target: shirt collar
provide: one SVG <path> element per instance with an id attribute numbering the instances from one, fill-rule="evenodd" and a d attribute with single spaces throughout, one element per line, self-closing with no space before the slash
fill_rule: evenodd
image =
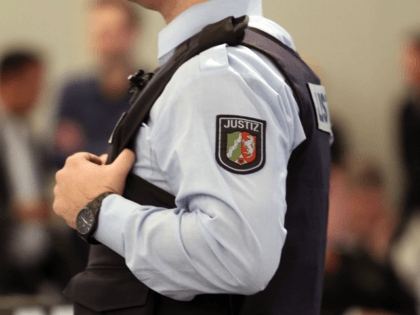
<path id="1" fill-rule="evenodd" d="M 173 54 L 176 47 L 189 38 L 200 32 L 206 26 L 210 24 L 215 23 L 229 16 L 240 17 L 244 15 L 253 15 L 262 16 L 262 0 L 212 0 L 198 4 L 184 11 L 172 21 L 159 33 L 158 44 L 158 57 L 161 65 L 167 62 Z"/>

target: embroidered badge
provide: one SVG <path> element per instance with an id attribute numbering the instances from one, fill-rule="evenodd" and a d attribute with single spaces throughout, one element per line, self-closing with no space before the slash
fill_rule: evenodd
<path id="1" fill-rule="evenodd" d="M 308 82 L 308 86 L 311 93 L 312 99 L 314 104 L 317 117 L 317 123 L 318 129 L 327 132 L 331 134 L 332 133 L 331 128 L 331 124 L 327 100 L 326 96 L 325 89 L 322 85 L 317 85 L 309 83 Z"/>
<path id="2" fill-rule="evenodd" d="M 247 117 L 226 115 L 218 115 L 216 127 L 217 132 L 216 139 L 216 160 L 222 167 L 234 173 L 241 174 L 247 174 L 255 172 L 262 168 L 265 162 L 265 132 L 266 122 L 262 120 Z"/>

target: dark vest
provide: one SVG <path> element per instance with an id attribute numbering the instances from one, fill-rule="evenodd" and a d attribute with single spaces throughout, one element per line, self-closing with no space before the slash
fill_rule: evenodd
<path id="1" fill-rule="evenodd" d="M 67 297 L 97 312 L 136 307 L 136 314 L 239 314 L 241 309 L 248 314 L 296 314 L 309 315 L 318 313 L 321 299 L 328 204 L 329 172 L 330 165 L 329 134 L 317 129 L 316 116 L 307 83 L 319 84 L 319 80 L 316 76 L 292 50 L 271 36 L 255 29 L 247 28 L 248 16 L 237 19 L 231 17 L 206 27 L 201 32 L 180 45 L 172 58 L 152 75 L 141 72 L 131 78 L 133 96 L 131 100 L 133 105 L 129 112 L 123 115 L 110 138 L 111 144 L 107 163 L 111 163 L 125 147 L 132 147 L 132 142 L 142 122 L 146 122 L 151 108 L 177 69 L 185 62 L 203 51 L 220 44 L 226 43 L 232 46 L 243 45 L 259 51 L 270 58 L 285 77 L 293 92 L 300 109 L 300 116 L 307 139 L 294 151 L 288 164 L 286 228 L 288 232 L 278 271 L 265 291 L 252 297 L 245 297 L 225 294 L 199 295 L 189 302 L 181 302 L 165 297 L 150 289 L 138 280 L 127 267 L 123 258 L 103 245 L 92 245 L 88 265 L 85 271 L 75 276 L 64 292 Z M 175 208 L 175 197 L 131 173 L 127 179 L 123 197 L 141 204 L 170 208 Z"/>

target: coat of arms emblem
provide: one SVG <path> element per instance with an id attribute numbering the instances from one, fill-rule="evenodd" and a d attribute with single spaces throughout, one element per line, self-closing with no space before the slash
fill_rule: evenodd
<path id="1" fill-rule="evenodd" d="M 265 121 L 260 120 L 253 118 L 238 116 L 219 115 L 217 118 L 217 131 L 218 131 L 216 147 L 216 158 L 219 164 L 224 168 L 235 173 L 242 174 L 246 174 L 254 172 L 262 168 L 265 161 Z"/>

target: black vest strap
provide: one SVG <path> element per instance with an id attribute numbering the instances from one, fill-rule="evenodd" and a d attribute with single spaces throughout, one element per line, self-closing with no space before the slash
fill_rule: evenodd
<path id="1" fill-rule="evenodd" d="M 169 209 L 175 207 L 175 197 L 171 194 L 160 188 L 154 185 L 138 176 L 133 173 L 129 173 L 127 178 L 125 191 L 131 191 L 146 190 L 155 197 L 166 204 Z M 133 198 L 129 200 L 133 200 L 136 198 L 133 195 Z"/>
<path id="2" fill-rule="evenodd" d="M 287 83 L 291 88 L 300 108 L 301 106 L 301 95 L 298 88 L 290 77 L 281 60 L 276 57 L 280 47 L 290 55 L 300 60 L 303 67 L 312 73 L 312 70 L 302 61 L 297 53 L 289 47 L 270 35 L 258 29 L 247 26 L 249 20 L 248 15 L 237 19 L 230 17 L 215 24 L 207 27 L 200 33 L 181 44 L 168 62 L 169 68 L 162 67 L 155 70 L 154 74 L 147 74 L 141 71 L 139 74 L 140 78 L 140 84 L 131 86 L 131 91 L 134 95 L 132 102 L 133 107 L 128 114 L 124 113 L 116 127 L 124 120 L 125 116 L 129 116 L 130 121 L 124 121 L 124 126 L 128 126 L 123 131 L 119 130 L 120 138 L 124 132 L 124 137 L 119 139 L 120 146 L 118 150 L 113 149 L 109 154 L 108 163 L 112 162 L 123 149 L 127 147 L 131 147 L 130 143 L 134 137 L 141 124 L 147 121 L 148 115 L 155 101 L 148 101 L 148 97 L 152 97 L 156 100 L 160 95 L 164 88 L 178 68 L 184 63 L 201 52 L 207 49 L 223 43 L 235 46 L 239 44 L 247 47 L 259 52 L 268 57 L 283 75 Z M 130 200 L 137 201 L 137 196 L 132 193 L 140 188 L 145 189 L 162 201 L 164 201 L 171 207 L 175 207 L 175 197 L 171 194 L 139 177 L 131 172 L 127 178 L 125 194 Z M 153 85 L 153 89 L 149 88 Z"/>
<path id="3" fill-rule="evenodd" d="M 218 45 L 226 43 L 229 45 L 236 46 L 241 42 L 244 36 L 244 32 L 249 20 L 248 15 L 237 19 L 230 17 L 219 22 L 206 27 L 198 34 L 181 44 L 166 65 L 158 69 L 150 81 L 138 95 L 138 98 L 133 101 L 133 105 L 124 119 L 130 121 L 124 121 L 123 127 L 114 136 L 120 135 L 118 141 L 112 141 L 118 143 L 119 147 L 110 152 L 107 163 L 112 162 L 123 149 L 129 146 L 130 142 L 133 138 L 142 122 L 146 121 L 151 108 L 162 92 L 178 68 L 184 63 L 201 52 Z M 144 106 L 137 106 L 137 104 L 144 104 Z"/>
<path id="4" fill-rule="evenodd" d="M 237 19 L 229 18 L 217 23 L 215 28 L 211 27 L 204 28 L 203 32 L 191 38 L 179 46 L 174 55 L 167 63 L 171 65 L 168 69 L 158 68 L 153 77 L 149 82 L 144 81 L 140 84 L 145 90 L 141 93 L 134 91 L 138 98 L 133 100 L 133 105 L 128 115 L 134 122 L 124 121 L 124 125 L 130 127 L 125 130 L 126 133 L 124 138 L 119 140 L 123 143 L 117 153 L 121 152 L 125 148 L 130 146 L 130 141 L 134 138 L 135 134 L 142 123 L 147 121 L 148 115 L 154 102 L 144 101 L 147 106 L 136 106 L 147 99 L 144 95 L 148 93 L 147 87 L 154 86 L 157 81 L 160 80 L 159 88 L 152 91 L 157 99 L 172 76 L 179 67 L 185 62 L 205 49 L 218 45 L 222 43 L 226 43 L 226 38 L 222 34 L 225 32 L 230 35 L 229 40 L 231 45 L 242 45 L 259 52 L 268 57 L 283 75 L 294 94 L 296 100 L 300 108 L 302 107 L 301 102 L 302 97 L 299 89 L 289 75 L 284 66 L 282 61 L 276 56 L 279 52 L 279 48 L 282 47 L 282 54 L 286 53 L 300 61 L 300 65 L 315 76 L 310 68 L 302 61 L 297 53 L 289 47 L 270 35 L 256 28 L 246 27 L 248 23 L 248 16 Z M 131 192 L 137 191 L 140 188 L 148 191 L 157 198 L 165 202 L 171 207 L 175 207 L 175 197 L 171 194 L 139 177 L 131 172 L 127 178 L 125 194 L 130 200 L 137 201 L 137 196 Z M 140 74 L 144 76 L 152 77 L 150 74 Z M 130 112 L 136 110 L 136 115 Z M 125 112 L 120 120 L 126 116 Z M 113 156 L 111 160 L 117 158 Z"/>

